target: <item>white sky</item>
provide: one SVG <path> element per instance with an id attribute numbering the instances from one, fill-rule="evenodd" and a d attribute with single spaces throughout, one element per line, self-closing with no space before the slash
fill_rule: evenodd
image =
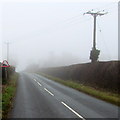
<path id="1" fill-rule="evenodd" d="M 17 69 L 20 70 L 24 69 L 27 65 L 32 64 L 39 64 L 39 66 L 56 66 L 73 64 L 77 63 L 81 63 L 90 62 L 89 58 L 89 54 L 92 47 L 93 31 L 93 17 L 89 15 L 83 16 L 83 13 L 93 9 L 95 11 L 104 10 L 110 14 L 108 14 L 97 18 L 97 48 L 101 51 L 99 61 L 116 60 L 118 59 L 118 14 L 117 1 L 109 0 L 96 0 L 93 2 L 86 0 L 86 2 L 80 2 L 83 0 L 78 0 L 70 1 L 66 0 L 62 1 L 62 0 L 57 1 L 53 0 L 36 1 L 30 0 L 22 0 L 18 1 L 12 0 L 8 2 L 7 0 L 2 0 L 0 6 L 0 44 L 2 49 L 0 52 L 1 60 L 6 59 L 6 46 L 5 42 L 10 41 L 10 51 L 9 56 L 11 63 L 17 63 Z"/>
<path id="2" fill-rule="evenodd" d="M 119 0 L 1 0 L 2 3 L 8 2 L 6 3 L 11 2 L 109 2 L 107 3 L 112 2 L 119 2 Z"/>

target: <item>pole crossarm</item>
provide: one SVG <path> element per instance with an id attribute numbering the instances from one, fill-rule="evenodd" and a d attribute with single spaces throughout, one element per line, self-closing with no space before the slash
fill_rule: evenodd
<path id="1" fill-rule="evenodd" d="M 107 12 L 102 12 L 98 11 L 98 12 L 89 11 L 85 13 L 82 15 L 89 14 L 93 16 L 101 16 L 109 13 Z"/>

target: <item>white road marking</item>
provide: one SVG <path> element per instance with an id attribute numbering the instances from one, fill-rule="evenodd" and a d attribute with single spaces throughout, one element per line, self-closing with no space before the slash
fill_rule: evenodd
<path id="1" fill-rule="evenodd" d="M 50 91 L 45 88 L 43 89 L 48 92 L 50 95 L 54 96 L 54 94 L 50 92 Z"/>
<path id="2" fill-rule="evenodd" d="M 37 81 L 38 85 L 43 86 L 38 82 Z"/>
<path id="3" fill-rule="evenodd" d="M 61 102 L 62 104 L 70 110 L 80 118 L 84 120 L 86 120 L 84 118 L 71 108 L 66 104 L 63 102 Z"/>
<path id="4" fill-rule="evenodd" d="M 32 80 L 36 81 L 36 79 L 34 79 Z"/>

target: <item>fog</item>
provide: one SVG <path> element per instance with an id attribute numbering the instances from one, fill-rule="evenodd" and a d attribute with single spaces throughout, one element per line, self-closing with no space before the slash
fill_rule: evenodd
<path id="1" fill-rule="evenodd" d="M 90 15 L 82 15 L 90 10 L 99 11 L 103 10 L 109 13 L 105 15 L 97 18 L 97 47 L 100 51 L 99 61 L 103 61 L 118 60 L 118 3 L 112 1 L 108 2 L 102 1 L 104 2 L 73 2 L 75 1 L 69 2 L 33 2 L 35 1 L 30 2 L 26 1 L 27 2 L 4 2 L 0 4 L 0 44 L 1 48 L 0 54 L 1 56 L 0 61 L 7 59 L 7 47 L 6 42 L 9 42 L 9 63 L 16 66 L 18 72 L 19 71 L 23 70 L 30 65 L 37 67 L 51 67 L 82 63 L 90 62 L 89 55 L 92 48 L 93 34 L 93 17 Z"/>

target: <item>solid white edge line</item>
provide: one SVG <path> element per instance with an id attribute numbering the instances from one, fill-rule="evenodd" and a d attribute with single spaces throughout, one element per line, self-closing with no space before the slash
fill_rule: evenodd
<path id="1" fill-rule="evenodd" d="M 54 94 L 50 92 L 50 91 L 45 88 L 43 89 L 48 92 L 50 95 L 54 96 Z"/>
<path id="2" fill-rule="evenodd" d="M 63 102 L 61 102 L 62 104 L 70 110 L 80 118 L 84 120 L 86 120 L 84 118 L 71 108 L 66 104 Z"/>
<path id="3" fill-rule="evenodd" d="M 38 85 L 43 86 L 38 82 L 37 81 Z"/>

